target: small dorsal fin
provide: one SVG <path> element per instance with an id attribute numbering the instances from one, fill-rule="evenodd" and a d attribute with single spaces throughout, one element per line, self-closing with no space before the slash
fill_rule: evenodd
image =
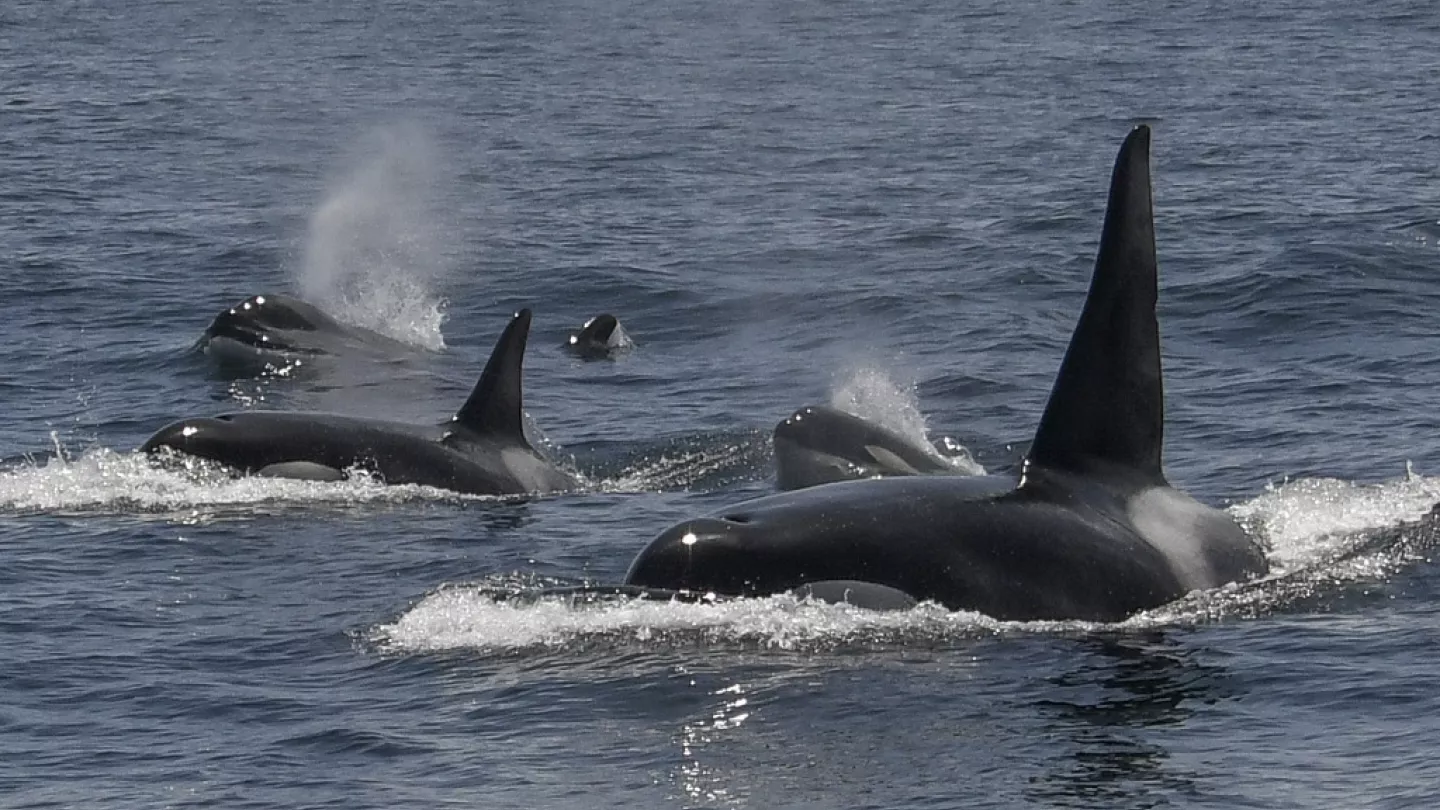
<path id="1" fill-rule="evenodd" d="M 504 330 L 484 370 L 470 396 L 450 421 L 471 433 L 514 438 L 524 441 L 522 406 L 522 365 L 531 319 L 531 311 L 527 308 L 519 311 Z"/>
<path id="2" fill-rule="evenodd" d="M 1030 449 L 1029 461 L 1043 466 L 1080 472 L 1102 467 L 1132 471 L 1162 482 L 1161 455 L 1163 436 L 1163 398 L 1156 305 L 1158 283 L 1149 163 L 1150 129 L 1142 124 L 1128 134 L 1116 159 L 1096 264 L 1087 298 Z"/>

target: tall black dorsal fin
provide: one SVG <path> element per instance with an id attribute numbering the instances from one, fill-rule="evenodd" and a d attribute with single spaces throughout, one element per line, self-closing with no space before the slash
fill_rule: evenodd
<path id="1" fill-rule="evenodd" d="M 484 370 L 470 396 L 451 421 L 469 432 L 489 436 L 502 436 L 524 440 L 522 408 L 522 366 L 531 320 L 531 311 L 527 308 L 518 312 L 504 330 Z"/>
<path id="2" fill-rule="evenodd" d="M 1156 309 L 1158 283 L 1149 163 L 1150 129 L 1139 125 L 1126 137 L 1115 163 L 1097 259 L 1089 293 L 1032 444 L 1028 460 L 1040 466 L 1076 471 L 1105 467 L 1127 469 L 1163 482 L 1161 455 L 1163 436 L 1163 394 Z"/>

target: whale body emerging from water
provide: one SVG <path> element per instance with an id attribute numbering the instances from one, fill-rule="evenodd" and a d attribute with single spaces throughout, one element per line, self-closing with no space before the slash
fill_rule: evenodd
<path id="1" fill-rule="evenodd" d="M 504 331 L 471 395 L 454 416 L 434 427 L 327 413 L 248 411 L 180 420 L 164 427 L 142 444 L 142 452 L 155 453 L 168 450 L 212 460 L 245 474 L 317 480 L 341 480 L 353 470 L 362 470 L 389 484 L 418 484 L 475 494 L 494 495 L 544 493 L 578 488 L 578 480 L 537 453 L 524 436 L 520 373 L 532 315 L 527 308 L 516 315 Z"/>
<path id="2" fill-rule="evenodd" d="M 773 434 L 777 488 L 786 491 L 840 481 L 906 475 L 961 475 L 974 473 L 942 457 L 935 451 L 877 423 L 830 406 L 812 405 L 800 409 L 776 425 Z M 978 466 L 970 461 L 971 468 L 978 471 Z"/>
<path id="3" fill-rule="evenodd" d="M 626 577 L 627 586 L 746 595 L 835 590 L 833 583 L 863 583 L 894 605 L 904 596 L 1008 620 L 1069 619 L 1115 621 L 1190 593 L 1265 573 L 1268 565 L 1260 549 L 1227 513 L 1202 504 L 1169 484 L 1162 471 L 1163 398 L 1156 304 L 1157 275 L 1149 162 L 1150 130 L 1140 125 L 1126 137 L 1115 163 L 1097 260 L 1088 296 L 1027 456 L 1017 476 L 920 476 L 839 482 L 747 501 L 712 516 L 684 521 L 659 535 L 635 558 Z M 865 600 L 864 587 L 846 592 Z"/>
<path id="4" fill-rule="evenodd" d="M 415 347 L 371 330 L 341 322 L 310 303 L 283 294 L 262 294 L 253 296 L 217 314 L 198 341 L 199 348 L 222 368 L 259 371 L 284 368 L 324 356 L 352 354 L 385 359 L 415 355 Z"/>

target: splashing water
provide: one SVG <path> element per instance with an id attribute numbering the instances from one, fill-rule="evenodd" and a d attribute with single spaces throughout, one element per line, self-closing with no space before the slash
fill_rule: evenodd
<path id="1" fill-rule="evenodd" d="M 919 408 L 917 391 L 913 382 L 899 384 L 884 370 L 875 365 L 866 364 L 849 369 L 840 376 L 832 388 L 830 403 L 833 407 L 880 424 L 922 445 L 928 445 L 926 420 Z"/>
<path id="2" fill-rule="evenodd" d="M 1249 526 L 1266 547 L 1272 570 L 1264 579 L 1191 594 L 1176 602 L 1133 618 L 1131 622 L 1161 624 L 1189 624 L 1258 616 L 1296 606 L 1325 602 L 1353 587 L 1381 586 L 1408 566 L 1430 554 L 1440 540 L 1435 518 L 1424 516 L 1440 499 L 1440 479 L 1410 475 L 1381 485 L 1365 485 L 1331 479 L 1309 479 L 1268 487 L 1264 494 L 1229 510 L 1241 523 Z"/>
<path id="3" fill-rule="evenodd" d="M 1440 535 L 1411 522 L 1440 500 L 1440 479 L 1413 477 L 1373 486 L 1330 480 L 1306 480 L 1270 488 L 1261 496 L 1232 508 L 1233 515 L 1256 529 L 1267 545 L 1273 573 L 1261 580 L 1193 593 L 1173 603 L 1114 624 L 1072 621 L 1002 622 L 974 612 L 953 612 L 928 603 L 902 612 L 875 612 L 844 605 L 820 604 L 790 596 L 688 603 L 619 598 L 590 604 L 573 604 L 564 598 L 514 602 L 501 597 L 537 584 L 496 577 L 479 583 L 444 586 L 428 594 L 392 622 L 373 628 L 371 638 L 383 652 L 408 653 L 461 649 L 492 653 L 558 650 L 595 644 L 653 646 L 735 645 L 810 652 L 860 645 L 931 644 L 994 636 L 1148 632 L 1163 628 L 1265 615 L 1332 594 L 1356 584 L 1383 582 L 1432 549 Z"/>
<path id="4" fill-rule="evenodd" d="M 1380 485 L 1365 485 L 1333 479 L 1307 479 L 1268 487 L 1264 493 L 1250 501 L 1234 506 L 1230 511 L 1241 523 L 1257 527 L 1261 540 L 1269 546 L 1271 563 L 1282 576 L 1310 565 L 1338 546 L 1345 537 L 1419 518 L 1440 500 L 1440 480 L 1408 473 L 1403 478 Z"/>
<path id="5" fill-rule="evenodd" d="M 819 604 L 789 596 L 705 603 L 623 600 L 596 606 L 572 606 L 565 601 L 543 600 L 527 604 L 495 599 L 496 585 L 445 586 L 431 593 L 394 622 L 375 628 L 371 637 L 383 650 L 399 652 L 430 652 L 454 649 L 506 652 L 565 648 L 581 640 L 606 639 L 609 643 L 651 645 L 710 643 L 740 643 L 780 649 L 807 649 L 843 641 L 894 642 L 925 634 L 922 627 L 949 630 L 940 634 L 972 637 L 994 634 L 1002 624 L 979 614 L 953 612 L 928 604 L 903 613 L 883 613 L 839 605 Z"/>
<path id="6" fill-rule="evenodd" d="M 848 370 L 833 386 L 830 401 L 831 406 L 878 424 L 895 432 L 922 448 L 934 448 L 929 438 L 925 417 L 919 408 L 917 387 L 912 381 L 901 386 L 885 370 L 874 364 L 865 364 Z M 935 454 L 965 474 L 984 475 L 986 471 L 973 457 L 969 450 L 949 436 L 941 441 L 945 452 Z"/>
<path id="7" fill-rule="evenodd" d="M 391 127 L 377 132 L 360 148 L 348 174 L 334 186 L 310 220 L 303 265 L 298 278 L 301 295 L 341 320 L 373 330 L 402 341 L 434 350 L 445 348 L 441 331 L 444 301 L 433 290 L 446 271 L 442 247 L 450 241 L 440 221 L 436 146 L 418 127 Z"/>
<path id="8" fill-rule="evenodd" d="M 361 503 L 450 502 L 495 500 L 416 485 L 387 486 L 358 472 L 345 482 L 322 482 L 232 475 L 217 465 L 193 457 L 177 456 L 163 468 L 141 453 L 119 453 L 106 448 L 89 449 L 75 458 L 61 447 L 49 460 L 26 462 L 0 473 L 0 514 L 154 514 L 188 523 L 203 522 L 229 514 L 252 515 L 262 506 L 309 507 L 324 505 L 347 507 Z"/>

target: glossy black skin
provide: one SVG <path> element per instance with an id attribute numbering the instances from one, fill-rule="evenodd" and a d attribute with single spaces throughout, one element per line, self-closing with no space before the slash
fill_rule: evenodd
<path id="1" fill-rule="evenodd" d="M 1115 621 L 1175 599 L 1193 589 L 1211 588 L 1267 572 L 1265 555 L 1227 513 L 1204 506 L 1169 486 L 1162 469 L 1163 393 L 1156 308 L 1158 280 L 1149 168 L 1149 128 L 1141 125 L 1128 134 L 1116 160 L 1096 264 L 1088 295 L 1019 477 L 914 476 L 833 483 L 745 502 L 710 517 L 681 522 L 658 537 L 634 559 L 626 578 L 627 585 L 738 595 L 766 595 L 792 591 L 808 582 L 855 580 L 893 589 L 911 597 L 1007 620 L 1069 619 Z"/>
<path id="2" fill-rule="evenodd" d="M 901 435 L 873 422 L 829 406 L 813 405 L 798 410 L 777 425 L 773 433 L 773 440 L 778 488 L 783 491 L 804 488 L 837 481 L 921 474 L 963 474 L 927 447 L 918 445 Z M 893 457 L 878 454 L 871 448 L 879 448 Z"/>
<path id="3" fill-rule="evenodd" d="M 414 347 L 367 329 L 342 323 L 311 304 L 287 295 L 263 294 L 250 297 L 217 315 L 202 335 L 198 344 L 202 351 L 222 367 L 263 369 L 283 367 L 295 361 L 330 355 L 357 354 L 384 357 L 399 357 L 415 354 Z"/>
<path id="4" fill-rule="evenodd" d="M 616 357 L 632 348 L 633 344 L 616 317 L 610 314 L 601 314 L 589 320 L 578 330 L 569 336 L 564 346 L 567 351 L 583 359 L 607 359 Z"/>
<path id="5" fill-rule="evenodd" d="M 389 484 L 421 484 L 467 493 L 490 495 L 536 493 L 578 489 L 578 481 L 540 456 L 525 439 L 522 405 L 521 367 L 531 319 L 530 310 L 521 310 L 506 327 L 470 397 L 452 419 L 433 427 L 326 413 L 250 411 L 179 420 L 161 429 L 139 448 L 144 452 L 174 451 L 212 460 L 246 474 L 263 474 L 283 477 L 332 479 L 356 468 L 368 471 Z"/>
<path id="6" fill-rule="evenodd" d="M 1113 621 L 1176 599 L 1188 591 L 1173 571 L 1165 555 L 1134 530 L 1124 508 L 1132 487 L 1126 482 L 1106 482 L 1060 473 L 1035 473 L 1022 488 L 1009 476 L 885 478 L 834 483 L 744 502 L 707 518 L 685 521 L 660 534 L 636 559 L 626 576 L 626 584 L 752 596 L 789 592 L 811 581 L 856 580 L 882 585 L 957 610 L 974 610 L 1002 620 L 1072 619 Z M 1223 523 L 1214 527 L 1228 538 L 1207 548 L 1224 581 L 1236 580 L 1265 569 L 1264 557 L 1238 526 Z"/>
<path id="7" fill-rule="evenodd" d="M 243 474 L 258 474 L 275 465 L 304 461 L 341 471 L 364 470 L 387 484 L 420 484 L 469 494 L 498 495 L 575 490 L 579 485 L 575 478 L 555 467 L 528 446 L 472 433 L 454 425 L 426 426 L 322 413 L 262 411 L 257 410 L 180 420 L 161 429 L 139 449 L 150 454 L 165 448 L 218 462 Z"/>

